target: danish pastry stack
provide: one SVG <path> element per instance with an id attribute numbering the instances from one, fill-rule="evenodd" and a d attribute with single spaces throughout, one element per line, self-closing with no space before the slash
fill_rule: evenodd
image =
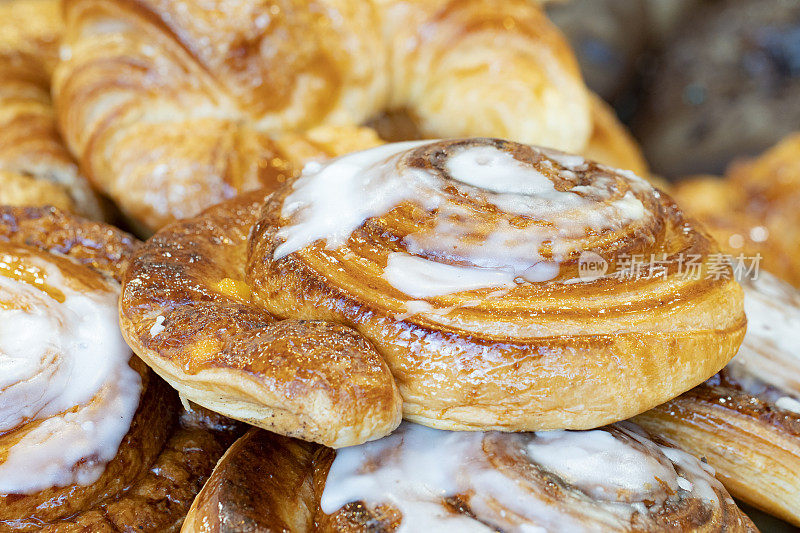
<path id="1" fill-rule="evenodd" d="M 737 242 L 703 216 L 703 227 L 669 196 L 640 177 L 647 170 L 638 148 L 608 107 L 584 86 L 571 50 L 536 2 L 480 0 L 136 0 L 16 0 L 0 4 L 8 52 L 0 60 L 0 147 L 0 203 L 55 204 L 64 209 L 0 206 L 0 531 L 583 531 L 756 531 L 731 494 L 791 521 L 798 521 L 799 380 L 793 343 L 780 336 L 796 331 L 800 298 L 772 276 L 737 284 L 731 264 L 718 259 Z M 64 213 L 70 210 L 101 219 L 98 193 L 111 199 L 146 243 L 110 226 Z M 785 233 L 769 260 L 775 273 L 794 283 L 794 234 Z M 747 212 L 764 232 L 778 233 L 792 223 L 756 216 L 745 192 L 733 212 Z M 787 196 L 758 180 L 741 180 L 777 204 Z M 793 162 L 791 143 L 774 151 L 775 161 Z M 775 174 L 774 167 L 753 163 L 744 174 Z M 780 209 L 791 218 L 792 200 Z"/>

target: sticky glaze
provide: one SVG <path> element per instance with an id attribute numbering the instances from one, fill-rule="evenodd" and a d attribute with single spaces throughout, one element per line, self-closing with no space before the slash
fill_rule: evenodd
<path id="1" fill-rule="evenodd" d="M 138 373 L 128 366 L 131 353 L 119 332 L 117 306 L 119 287 L 113 282 L 105 282 L 102 290 L 78 291 L 68 284 L 58 266 L 40 258 L 25 257 L 30 269 L 37 272 L 36 282 L 29 283 L 17 278 L 0 274 L 0 336 L 0 432 L 13 432 L 14 439 L 0 467 L 0 493 L 32 493 L 49 487 L 91 483 L 101 475 L 107 462 L 115 456 L 121 440 L 128 431 L 139 401 L 141 381 Z M 55 287 L 64 299 L 54 299 L 52 292 L 40 289 L 44 285 Z M 4 255 L 1 260 L 8 263 L 10 258 Z"/>
<path id="2" fill-rule="evenodd" d="M 417 299 L 479 288 L 509 286 L 513 281 L 539 283 L 557 277 L 561 260 L 580 249 L 578 241 L 587 234 L 619 229 L 652 216 L 635 193 L 647 194 L 653 191 L 641 178 L 598 166 L 588 181 L 576 173 L 585 171 L 589 163 L 578 157 L 530 147 L 535 161 L 523 161 L 490 140 L 475 140 L 440 154 L 444 161 L 440 168 L 427 167 L 416 160 L 429 142 L 399 143 L 341 157 L 328 164 L 308 167 L 282 205 L 281 216 L 290 221 L 276 233 L 280 242 L 272 256 L 277 260 L 321 240 L 329 250 L 342 247 L 356 229 L 373 217 L 382 216 L 405 203 L 412 203 L 433 214 L 433 225 L 403 237 L 406 252 L 395 252 L 388 257 L 384 278 L 397 289 Z M 457 200 L 466 197 L 506 214 L 481 227 L 474 218 L 474 206 Z M 618 195 L 615 182 L 622 178 L 630 189 Z M 428 154 L 428 163 L 437 158 Z"/>
<path id="3" fill-rule="evenodd" d="M 713 478 L 713 471 L 685 452 L 653 443 L 632 424 L 617 426 L 612 430 L 538 432 L 522 434 L 441 431 L 405 422 L 391 436 L 359 446 L 338 450 L 328 476 L 321 500 L 321 509 L 329 515 L 351 502 L 362 501 L 370 505 L 390 504 L 403 514 L 398 532 L 425 531 L 532 531 L 538 526 L 548 530 L 581 531 L 604 525 L 628 526 L 635 515 L 689 498 L 698 498 L 710 505 L 719 505 L 717 492 L 722 486 Z M 464 498 L 475 518 L 446 510 L 441 501 L 456 495 Z M 553 502 L 545 487 L 548 479 L 564 488 L 565 496 Z M 514 469 L 498 468 L 504 462 L 500 455 L 513 458 Z M 578 519 L 581 515 L 599 520 L 593 526 Z M 528 467 L 542 477 L 540 482 L 532 482 Z M 571 494 L 576 494 L 577 500 L 567 501 Z"/>

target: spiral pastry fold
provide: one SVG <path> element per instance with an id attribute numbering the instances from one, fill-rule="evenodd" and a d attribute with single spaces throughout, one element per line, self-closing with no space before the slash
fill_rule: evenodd
<path id="1" fill-rule="evenodd" d="M 563 431 L 515 434 L 491 432 L 449 432 L 406 423 L 390 436 L 374 442 L 335 451 L 254 430 L 244 436 L 224 456 L 190 510 L 182 531 L 222 532 L 228 523 L 243 524 L 242 531 L 276 530 L 307 531 L 452 531 L 475 532 L 504 531 L 679 531 L 757 531 L 750 521 L 735 505 L 706 463 L 660 440 L 654 440 L 632 423 L 622 423 L 591 431 Z"/>
<path id="2" fill-rule="evenodd" d="M 78 531 L 132 528 L 143 531 L 174 531 L 234 431 L 218 428 L 182 412 L 176 394 L 131 353 L 120 333 L 118 323 L 119 278 L 136 243 L 130 236 L 103 224 L 93 223 L 52 210 L 1 207 L 0 212 L 0 390 L 0 531 Z"/>
<path id="3" fill-rule="evenodd" d="M 651 431 L 676 441 L 684 448 L 707 458 L 728 490 L 738 498 L 800 527 L 800 353 L 797 348 L 800 328 L 800 292 L 765 271 L 757 279 L 743 282 L 748 329 L 741 347 L 735 358 L 714 378 L 671 401 L 637 417 L 636 421 Z"/>
<path id="4" fill-rule="evenodd" d="M 255 192 L 211 208 L 199 217 L 167 226 L 150 239 L 137 253 L 123 283 L 119 320 L 128 344 L 159 374 L 189 399 L 204 407 L 273 431 L 336 447 L 356 444 L 385 435 L 400 423 L 400 396 L 385 363 L 370 344 L 350 328 L 327 322 L 276 319 L 252 300 L 244 271 L 248 234 L 257 220 L 265 198 L 263 193 Z"/>
<path id="5" fill-rule="evenodd" d="M 563 428 L 586 429 L 627 418 L 667 400 L 710 377 L 734 355 L 744 333 L 741 288 L 731 279 L 729 266 L 711 264 L 716 246 L 663 194 L 629 172 L 614 170 L 578 157 L 499 140 L 475 139 L 390 145 L 340 158 L 327 165 L 307 167 L 302 177 L 271 195 L 250 238 L 246 279 L 256 302 L 279 317 L 329 320 L 355 328 L 378 348 L 399 386 L 407 419 L 440 428 L 526 430 Z M 635 271 L 631 257 L 645 257 L 659 268 Z M 696 275 L 681 270 L 682 260 L 692 257 L 698 262 Z M 585 268 L 596 261 L 605 273 Z"/>

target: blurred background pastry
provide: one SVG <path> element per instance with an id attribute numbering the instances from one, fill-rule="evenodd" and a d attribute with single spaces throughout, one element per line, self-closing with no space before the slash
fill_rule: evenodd
<path id="1" fill-rule="evenodd" d="M 38 206 L 52 205 L 98 219 L 104 215 L 98 199 L 67 150 L 56 128 L 55 116 L 50 95 L 50 79 L 58 58 L 60 41 L 63 27 L 58 0 L 6 0 L 0 3 L 0 205 Z"/>
<path id="2" fill-rule="evenodd" d="M 241 2 L 235 9 L 221 0 L 207 4 L 81 0 L 67 2 L 64 52 L 53 82 L 60 124 L 68 144 L 100 190 L 112 198 L 126 214 L 151 230 L 246 190 L 275 185 L 298 171 L 309 158 L 296 157 L 298 143 L 318 160 L 378 142 L 375 134 L 361 125 L 389 116 L 405 116 L 406 129 L 427 137 L 496 136 L 578 152 L 590 149 L 614 166 L 644 165 L 635 145 L 612 116 L 603 116 L 602 133 L 594 137 L 593 106 L 567 42 L 534 3 L 524 0 L 508 0 L 500 12 L 490 0 L 453 3 L 442 0 L 303 1 Z M 345 149 L 316 141 L 317 127 L 340 128 L 326 138 L 355 138 Z"/>
<path id="3" fill-rule="evenodd" d="M 760 258 L 759 265 L 764 269 L 796 286 L 800 286 L 800 134 L 792 134 L 757 158 L 736 161 L 729 168 L 724 178 L 710 176 L 691 178 L 678 182 L 672 190 L 677 200 L 689 213 L 700 220 L 724 249 L 731 254 Z"/>

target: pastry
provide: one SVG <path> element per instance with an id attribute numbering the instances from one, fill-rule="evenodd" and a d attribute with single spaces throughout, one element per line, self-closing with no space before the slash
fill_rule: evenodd
<path id="1" fill-rule="evenodd" d="M 388 438 L 337 451 L 257 430 L 250 431 L 230 448 L 193 504 L 182 531 L 212 533 L 225 531 L 374 532 L 458 531 L 463 532 L 518 531 L 723 531 L 730 532 L 757 531 L 715 478 L 710 466 L 659 439 L 651 439 L 639 427 L 626 422 L 591 431 L 577 432 L 509 433 L 449 432 L 406 423 Z"/>
<path id="2" fill-rule="evenodd" d="M 159 532 L 177 530 L 194 497 L 234 433 L 217 414 L 183 413 L 175 393 L 132 354 L 119 333 L 117 307 L 119 279 L 136 244 L 130 236 L 111 227 L 70 216 L 52 209 L 0 207 L 0 389 L 0 532 L 33 531 L 91 531 L 130 530 Z"/>
<path id="3" fill-rule="evenodd" d="M 736 351 L 746 328 L 739 286 L 729 278 L 708 276 L 715 245 L 685 218 L 672 200 L 629 172 L 614 170 L 576 156 L 490 138 L 386 145 L 306 168 L 304 174 L 271 195 L 263 193 L 221 205 L 196 218 L 164 228 L 139 250 L 125 278 L 120 309 L 123 332 L 134 351 L 186 397 L 212 410 L 274 431 L 335 447 L 356 442 L 329 438 L 334 431 L 352 431 L 352 420 L 367 426 L 356 435 L 363 441 L 389 432 L 399 420 L 399 396 L 405 418 L 442 429 L 479 430 L 588 429 L 630 417 L 692 388 L 722 368 Z M 321 319 L 337 325 L 348 337 L 358 331 L 377 351 L 352 348 L 351 388 L 344 390 L 332 372 L 341 368 L 320 343 L 312 361 L 290 352 L 271 331 L 285 323 Z M 661 275 L 629 277 L 623 267 L 623 255 L 663 256 Z M 696 255 L 702 276 L 694 280 L 679 272 L 678 254 Z M 608 275 L 582 271 L 587 256 L 606 263 Z M 338 422 L 322 409 L 345 410 Z M 310 402 L 305 396 L 316 389 L 320 399 Z"/>
<path id="4" fill-rule="evenodd" d="M 704 384 L 671 401 L 636 418 L 638 422 L 654 433 L 667 437 L 692 453 L 707 457 L 720 479 L 734 496 L 800 527 L 800 353 L 797 348 L 800 329 L 800 291 L 766 272 L 761 272 L 756 279 L 743 281 L 748 330 L 738 354 L 722 372 Z"/>
<path id="5" fill-rule="evenodd" d="M 212 410 L 284 434 L 336 447 L 356 444 L 388 434 L 401 422 L 401 400 L 388 368 L 370 344 L 349 328 L 331 323 L 293 320 L 279 321 L 251 301 L 249 287 L 244 280 L 249 231 L 258 220 L 266 195 L 258 190 L 208 209 L 204 215 L 165 227 L 140 248 L 125 279 L 119 318 L 128 344 L 145 357 L 153 369 L 189 399 Z"/>
<path id="6" fill-rule="evenodd" d="M 363 148 L 378 142 L 373 131 L 358 127 L 388 112 L 403 112 L 416 123 L 423 137 L 493 135 L 575 151 L 584 150 L 593 132 L 592 106 L 569 46 L 536 5 L 526 0 L 508 0 L 500 12 L 492 0 L 453 2 L 446 0 L 299 0 L 243 1 L 234 5 L 218 0 L 201 5 L 184 1 L 68 0 L 65 5 L 67 27 L 65 53 L 53 80 L 60 124 L 70 147 L 101 190 L 112 198 L 129 216 L 154 230 L 175 219 L 195 215 L 203 208 L 247 190 L 272 186 L 299 171 L 308 159 L 295 157 L 295 144 L 317 146 L 316 159 L 347 152 L 316 143 L 313 132 L 320 127 L 339 127 L 332 137 L 361 139 Z M 618 142 L 629 142 L 617 122 Z"/>
<path id="7" fill-rule="evenodd" d="M 643 81 L 640 93 L 644 100 L 631 123 L 636 137 L 641 143 L 647 159 L 656 173 L 672 178 L 693 174 L 719 174 L 734 157 L 755 155 L 797 129 L 800 119 L 800 76 L 797 34 L 800 29 L 800 3 L 782 0 L 721 0 L 703 2 L 691 11 L 663 46 L 663 52 L 649 62 L 650 71 Z M 675 2 L 659 2 L 670 6 Z"/>
<path id="8" fill-rule="evenodd" d="M 98 199 L 72 159 L 56 129 L 55 116 L 50 96 L 50 76 L 57 60 L 62 24 L 58 0 L 11 0 L 0 3 L 0 205 L 51 205 L 80 213 L 93 218 L 101 218 L 103 214 Z"/>
<path id="9" fill-rule="evenodd" d="M 792 134 L 757 159 L 734 162 L 724 179 L 712 177 L 699 177 L 679 182 L 673 192 L 680 205 L 701 221 L 725 250 L 732 255 L 742 254 L 747 257 L 761 257 L 758 267 L 765 269 L 796 286 L 800 285 L 800 134 Z"/>

